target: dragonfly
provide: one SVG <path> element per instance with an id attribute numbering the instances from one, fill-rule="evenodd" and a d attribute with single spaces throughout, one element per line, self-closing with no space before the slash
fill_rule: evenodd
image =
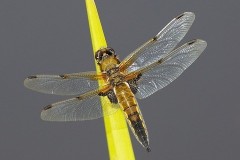
<path id="1" fill-rule="evenodd" d="M 100 48 L 95 54 L 95 59 L 101 71 L 97 73 L 95 71 L 55 75 L 36 75 L 30 76 L 24 80 L 24 85 L 28 88 L 42 93 L 58 95 L 75 95 L 75 98 L 65 100 L 48 105 L 44 107 L 41 113 L 41 119 L 48 121 L 82 121 L 95 119 L 113 114 L 120 109 L 124 114 L 128 124 L 136 138 L 145 149 L 150 152 L 148 131 L 138 104 L 137 99 L 143 99 L 149 96 L 168 85 L 183 73 L 185 69 L 189 67 L 200 55 L 203 52 L 207 45 L 206 41 L 199 39 L 195 39 L 188 42 L 179 47 L 176 47 L 188 31 L 195 19 L 195 14 L 191 12 L 184 12 L 171 21 L 155 36 L 146 42 L 127 56 L 123 61 L 120 61 L 114 50 L 109 47 Z M 102 107 L 107 103 L 111 103 L 111 107 Z M 104 97 L 104 101 L 100 100 Z M 100 81 L 104 83 L 97 83 Z"/>

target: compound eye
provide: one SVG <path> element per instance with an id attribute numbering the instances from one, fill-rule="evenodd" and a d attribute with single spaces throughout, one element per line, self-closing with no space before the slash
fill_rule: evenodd
<path id="1" fill-rule="evenodd" d="M 115 53 L 115 52 L 112 48 L 108 48 L 107 50 L 107 54 L 110 55 L 114 55 Z"/>
<path id="2" fill-rule="evenodd" d="M 95 59 L 99 61 L 102 60 L 103 55 L 101 51 L 97 51 L 95 55 Z"/>

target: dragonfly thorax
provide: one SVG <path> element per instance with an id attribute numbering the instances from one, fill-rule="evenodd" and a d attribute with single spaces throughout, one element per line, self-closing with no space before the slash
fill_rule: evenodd
<path id="1" fill-rule="evenodd" d="M 118 67 L 114 65 L 114 66 L 107 70 L 106 71 L 108 77 L 109 75 L 109 77 L 115 74 L 118 74 L 119 70 L 119 67 Z"/>
<path id="2" fill-rule="evenodd" d="M 108 80 L 109 82 L 112 86 L 116 86 L 124 82 L 124 75 L 119 72 L 117 72 L 109 76 Z"/>

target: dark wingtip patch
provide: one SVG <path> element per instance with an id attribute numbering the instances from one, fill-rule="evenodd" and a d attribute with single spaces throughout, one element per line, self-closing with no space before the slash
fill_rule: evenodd
<path id="1" fill-rule="evenodd" d="M 51 105 L 49 105 L 43 108 L 45 109 L 42 110 L 47 110 L 52 108 L 54 106 Z"/>
<path id="2" fill-rule="evenodd" d="M 191 45 L 197 41 L 195 40 L 191 40 L 193 41 L 188 42 L 188 45 Z"/>
<path id="3" fill-rule="evenodd" d="M 183 15 L 184 17 L 184 13 L 182 14 L 180 14 L 180 15 L 176 17 L 176 19 L 180 19 Z"/>
<path id="4" fill-rule="evenodd" d="M 29 76 L 28 79 L 33 79 L 37 78 L 37 76 Z"/>
<path id="5" fill-rule="evenodd" d="M 149 147 L 147 147 L 146 150 L 147 152 L 151 152 L 151 148 Z"/>

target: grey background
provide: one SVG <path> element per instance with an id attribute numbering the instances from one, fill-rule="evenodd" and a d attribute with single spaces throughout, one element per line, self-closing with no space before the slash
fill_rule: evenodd
<path id="1" fill-rule="evenodd" d="M 143 114 L 148 127 L 152 152 L 148 153 L 142 148 L 131 134 L 134 151 L 137 160 L 150 159 L 173 160 L 240 160 L 240 143 L 239 136 L 240 132 L 239 83 L 240 79 L 239 72 L 240 67 L 239 38 L 239 4 L 237 0 L 221 1 L 165 0 L 141 0 L 133 1 L 121 0 L 117 1 L 105 0 L 96 0 L 108 44 L 115 49 L 122 59 L 137 47 L 160 31 L 171 19 L 185 11 L 193 11 L 196 15 L 196 21 L 182 43 L 195 38 L 202 38 L 208 42 L 208 47 L 200 57 L 186 72 L 170 85 L 148 98 L 139 102 Z M 69 98 L 42 94 L 25 89 L 22 82 L 27 76 L 39 73 L 58 74 L 94 70 L 92 50 L 84 0 L 0 0 L 0 66 L 1 80 L 0 87 L 1 91 L 0 112 L 0 160 L 33 160 L 51 159 L 55 160 L 108 159 L 108 154 L 103 123 L 103 119 L 81 122 L 59 123 L 43 122 L 39 116 L 43 106 L 61 100 Z"/>

